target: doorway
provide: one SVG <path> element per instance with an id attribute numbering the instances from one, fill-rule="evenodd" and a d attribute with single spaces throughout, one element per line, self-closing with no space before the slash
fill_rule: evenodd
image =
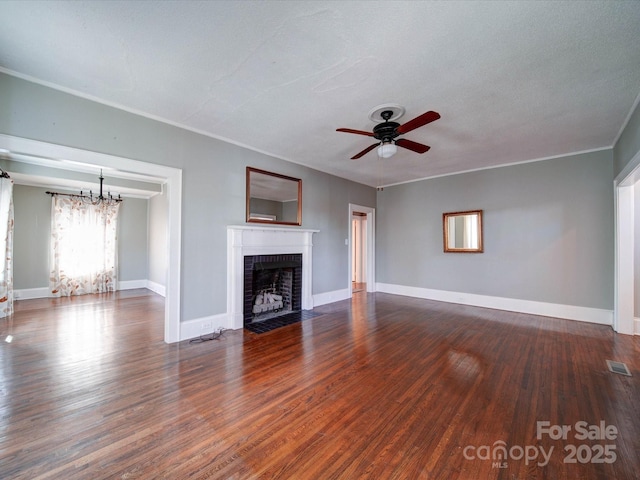
<path id="1" fill-rule="evenodd" d="M 627 172 L 623 171 L 618 177 L 614 183 L 616 217 L 615 244 L 615 293 L 613 327 L 616 332 L 631 335 L 635 333 L 640 333 L 640 325 L 636 326 L 635 315 L 637 308 L 635 304 L 637 286 L 635 285 L 636 269 L 634 238 L 637 230 L 636 223 L 637 218 L 635 192 L 640 181 L 640 151 L 628 165 L 631 171 Z"/>
<path id="2" fill-rule="evenodd" d="M 352 293 L 366 291 L 366 272 L 367 268 L 366 247 L 366 230 L 367 216 L 365 212 L 354 211 L 352 215 L 351 224 L 351 249 Z"/>
<path id="3" fill-rule="evenodd" d="M 349 278 L 348 280 L 350 297 L 355 293 L 375 291 L 375 239 L 374 235 L 375 229 L 375 209 L 368 207 L 351 204 L 349 206 L 349 236 L 348 240 L 349 250 Z"/>
<path id="4" fill-rule="evenodd" d="M 167 344 L 181 341 L 180 320 L 180 305 L 181 301 L 180 288 L 181 267 L 180 263 L 181 235 L 182 169 L 164 166 L 131 159 L 23 138 L 0 134 L 0 149 L 9 152 L 20 152 L 38 159 L 40 165 L 69 170 L 79 169 L 83 165 L 96 166 L 110 170 L 112 176 L 123 175 L 129 178 L 154 178 L 162 181 L 166 189 L 167 199 L 166 211 L 167 219 L 167 246 L 168 256 L 166 282 L 164 332 L 164 339 Z"/>

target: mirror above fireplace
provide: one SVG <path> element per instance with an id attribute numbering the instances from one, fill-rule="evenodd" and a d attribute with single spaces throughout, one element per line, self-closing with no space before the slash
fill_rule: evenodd
<path id="1" fill-rule="evenodd" d="M 246 167 L 246 222 L 251 223 L 259 223 L 301 226 L 302 200 L 302 180 L 284 175 L 266 171 L 251 167 Z"/>

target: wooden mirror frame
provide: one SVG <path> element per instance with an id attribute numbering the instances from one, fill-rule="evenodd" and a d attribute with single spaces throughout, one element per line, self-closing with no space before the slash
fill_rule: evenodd
<path id="1" fill-rule="evenodd" d="M 443 213 L 443 230 L 444 252 L 447 253 L 483 253 L 483 223 L 482 218 L 483 214 L 483 210 L 470 210 L 472 211 L 451 212 Z M 449 244 L 450 235 L 453 233 L 449 231 L 449 219 L 455 217 L 470 216 L 475 214 L 477 217 L 476 230 L 477 228 L 477 245 L 475 248 L 463 247 L 450 247 Z"/>
<path id="2" fill-rule="evenodd" d="M 246 167 L 246 223 L 259 223 L 268 224 L 301 226 L 302 222 L 301 218 L 302 214 L 302 180 L 297 178 L 292 177 L 267 171 L 251 167 Z M 258 217 L 251 215 L 259 212 L 250 212 L 251 202 L 252 175 L 264 175 L 274 178 L 273 186 L 277 189 L 278 184 L 282 184 L 282 182 L 292 182 L 292 187 L 297 193 L 297 212 L 295 221 L 283 221 L 276 218 L 272 219 L 267 218 L 269 215 Z"/>

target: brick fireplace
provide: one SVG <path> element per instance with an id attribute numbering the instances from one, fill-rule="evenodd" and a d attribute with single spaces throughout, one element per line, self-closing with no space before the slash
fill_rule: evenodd
<path id="1" fill-rule="evenodd" d="M 287 264 L 284 269 L 297 269 L 299 286 L 299 310 L 313 310 L 312 283 L 312 235 L 319 230 L 302 229 L 291 227 L 268 226 L 258 225 L 227 226 L 227 308 L 230 328 L 237 329 L 243 328 L 245 321 L 245 284 L 247 280 L 245 257 L 276 258 L 275 262 L 281 266 Z M 293 261 L 290 256 L 296 256 L 302 264 L 298 267 L 292 267 L 289 263 Z M 298 306 L 294 301 L 291 308 Z M 252 281 L 254 274 L 250 273 Z M 294 278 L 297 274 L 292 271 Z"/>
<path id="2" fill-rule="evenodd" d="M 302 271 L 302 254 L 277 254 L 275 255 L 253 255 L 244 257 L 244 293 L 243 314 L 244 324 L 262 321 L 290 313 L 301 311 Z"/>

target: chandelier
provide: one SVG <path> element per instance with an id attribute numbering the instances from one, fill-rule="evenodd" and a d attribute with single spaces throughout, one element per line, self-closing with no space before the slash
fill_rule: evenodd
<path id="1" fill-rule="evenodd" d="M 60 195 L 69 196 L 81 200 L 85 203 L 93 205 L 104 205 L 108 206 L 115 205 L 123 201 L 120 195 L 114 197 L 109 191 L 106 196 L 103 193 L 103 186 L 104 178 L 101 169 L 99 178 L 100 184 L 99 194 L 96 197 L 90 189 L 88 196 L 81 189 L 80 194 L 67 194 L 47 191 L 46 194 L 55 195 Z"/>

